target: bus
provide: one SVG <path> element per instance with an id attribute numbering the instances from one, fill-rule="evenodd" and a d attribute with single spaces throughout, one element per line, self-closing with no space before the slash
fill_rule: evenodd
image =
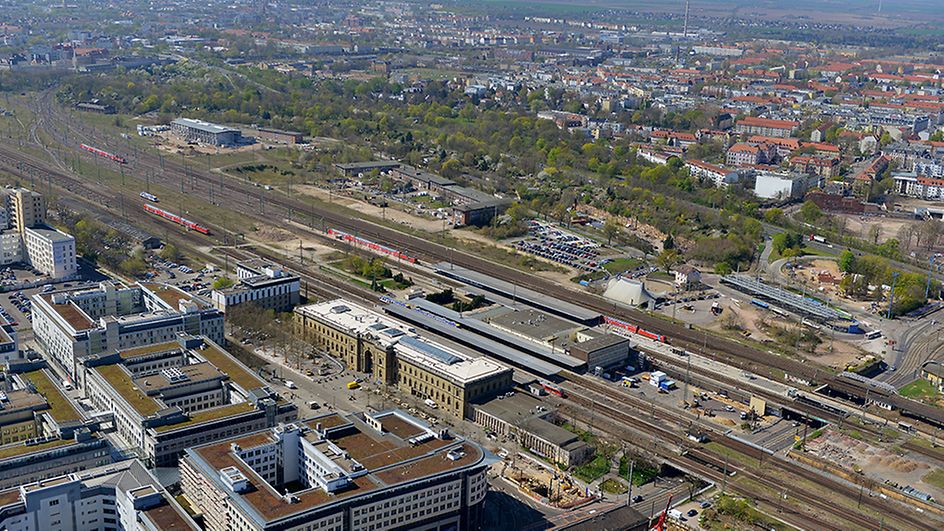
<path id="1" fill-rule="evenodd" d="M 871 331 L 866 334 L 866 338 L 870 340 L 877 339 L 883 336 L 881 330 L 874 330 L 872 331 Z"/>

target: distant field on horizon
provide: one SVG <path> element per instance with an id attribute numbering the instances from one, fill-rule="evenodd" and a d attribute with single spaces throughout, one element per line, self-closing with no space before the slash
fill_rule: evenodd
<path id="1" fill-rule="evenodd" d="M 893 27 L 926 23 L 932 20 L 944 20 L 944 0 L 882 0 L 882 12 L 878 13 L 879 0 L 794 0 L 788 3 L 781 0 L 692 0 L 690 10 L 694 16 L 736 16 L 744 18 L 756 17 L 768 20 L 787 19 L 802 21 L 889 26 Z M 585 13 L 587 9 L 624 9 L 643 12 L 681 14 L 684 10 L 685 0 L 474 0 L 459 2 L 476 5 L 500 5 L 509 10 L 532 15 L 561 16 Z"/>

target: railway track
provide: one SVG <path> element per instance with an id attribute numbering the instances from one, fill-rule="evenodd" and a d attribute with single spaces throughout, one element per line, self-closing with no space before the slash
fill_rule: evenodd
<path id="1" fill-rule="evenodd" d="M 758 374 L 767 374 L 776 379 L 770 370 L 775 369 L 806 381 L 828 383 L 833 378 L 829 369 L 808 361 L 801 361 L 763 351 L 727 338 L 721 338 L 649 315 L 638 310 L 618 306 L 594 295 L 565 288 L 548 280 L 447 247 L 432 241 L 385 227 L 318 203 L 266 190 L 183 163 L 170 156 L 165 157 L 140 149 L 122 152 L 122 143 L 127 151 L 130 144 L 91 128 L 78 127 L 79 122 L 55 112 L 56 106 L 47 100 L 48 105 L 38 105 L 36 110 L 67 151 L 77 152 L 80 139 L 124 155 L 128 161 L 127 174 L 129 178 L 188 194 L 202 196 L 217 205 L 225 205 L 234 211 L 261 222 L 271 223 L 273 219 L 307 220 L 309 229 L 315 231 L 316 226 L 336 228 L 398 248 L 429 262 L 448 261 L 550 296 L 567 300 L 606 315 L 629 321 L 669 337 L 673 344 L 714 360 Z M 221 231 L 227 230 L 207 219 L 197 221 Z M 105 160 L 92 156 L 94 164 L 104 164 Z M 32 160 L 32 165 L 43 166 L 42 161 Z"/>
<path id="2" fill-rule="evenodd" d="M 670 335 L 676 343 L 689 347 L 692 351 L 701 352 L 704 344 L 698 334 L 651 317 L 643 313 L 615 306 L 585 294 L 578 294 L 529 275 L 506 267 L 481 261 L 464 253 L 454 252 L 440 245 L 366 222 L 341 215 L 327 209 L 315 210 L 314 206 L 272 193 L 267 202 L 288 212 L 310 212 L 313 220 L 316 212 L 324 223 L 373 239 L 414 251 L 426 259 L 436 260 L 448 258 L 461 266 L 479 270 L 553 296 L 563 296 L 605 314 L 632 320 L 643 326 Z M 114 198 L 110 198 L 85 182 L 70 175 L 65 171 L 50 167 L 42 161 L 0 145 L 0 166 L 12 168 L 22 177 L 43 178 L 89 201 L 96 201 L 105 207 L 113 207 Z M 251 196 L 252 189 L 246 185 L 218 180 L 215 176 L 164 161 L 179 176 L 191 178 L 193 188 L 198 190 L 201 184 L 208 189 L 219 188 L 221 201 L 241 194 Z M 771 357 L 752 350 L 748 347 L 726 340 L 719 340 L 725 355 L 738 357 L 741 362 L 736 364 L 748 369 L 756 367 L 753 363 L 770 362 Z M 671 441 L 684 441 L 682 436 L 646 423 L 635 422 L 633 417 L 620 410 L 598 401 L 596 405 L 615 418 L 646 430 L 659 433 Z M 318 292 L 328 296 L 336 295 L 337 291 L 352 291 L 352 286 L 342 282 L 332 282 L 305 273 L 306 279 L 316 284 Z M 141 156 L 129 159 L 132 164 L 145 164 L 145 168 L 156 170 L 153 164 L 160 164 L 159 159 L 140 151 Z M 719 473 L 693 459 L 683 464 L 696 469 L 701 468 L 708 478 L 720 479 Z M 863 528 L 875 527 L 877 522 L 852 513 L 842 515 Z M 175 230 L 175 235 L 185 238 L 191 243 L 206 245 L 205 237 L 195 235 L 183 230 Z M 717 457 L 695 448 L 693 455 L 703 459 L 714 459 L 713 464 L 718 465 Z M 821 507 L 826 512 L 836 508 L 810 497 L 809 505 Z M 756 477 L 759 482 L 775 487 L 771 481 L 745 469 L 744 474 Z M 803 366 L 790 374 L 810 375 L 810 368 Z M 161 172 L 162 178 L 157 183 L 173 184 L 174 180 Z M 794 367 L 797 362 L 774 356 L 778 360 Z M 135 196 L 123 196 L 121 200 L 128 200 L 135 204 Z M 373 298 L 375 294 L 369 292 L 361 295 Z M 625 400 L 623 396 L 617 397 L 609 396 L 610 399 Z M 232 257 L 238 257 L 240 253 L 234 250 Z M 750 455 L 750 447 L 746 447 L 745 454 Z M 262 218 L 271 222 L 272 215 Z M 258 217 L 260 213 L 252 213 L 252 217 Z M 823 480 L 817 474 L 815 480 Z M 763 500 L 772 503 L 777 500 Z M 807 520 L 807 525 L 815 522 Z"/>
<path id="3" fill-rule="evenodd" d="M 638 411 L 644 411 L 651 406 L 636 397 L 617 391 L 588 377 L 577 375 L 568 375 L 568 379 L 580 392 L 571 392 L 568 399 L 588 405 L 599 411 L 606 411 L 607 415 L 644 433 L 648 433 L 687 449 L 685 453 L 711 465 L 714 469 L 735 470 L 738 474 L 777 492 L 787 491 L 790 496 L 824 513 L 837 514 L 858 529 L 876 529 L 889 523 L 866 516 L 855 510 L 835 504 L 821 498 L 821 494 L 803 491 L 799 482 L 785 485 L 775 481 L 758 470 L 725 461 L 723 457 L 705 449 L 697 447 L 682 434 L 667 428 L 666 424 L 680 428 L 690 424 L 691 420 L 682 415 L 659 408 L 654 408 L 652 417 L 627 413 L 625 409 L 610 404 L 634 404 Z M 810 483 L 819 485 L 837 494 L 852 500 L 860 496 L 860 490 L 822 475 L 793 462 L 771 455 L 757 448 L 721 435 L 715 438 L 716 442 L 731 450 L 749 457 L 761 463 L 767 462 L 766 467 L 773 468 Z M 886 514 L 914 529 L 927 528 L 929 522 L 906 508 L 878 498 L 860 497 L 861 503 L 865 504 L 881 514 Z M 683 468 L 692 467 L 692 461 L 657 447 L 663 458 Z M 777 498 L 767 499 L 758 492 L 744 493 L 776 506 L 783 505 Z M 824 529 L 824 522 L 817 522 L 813 527 L 801 526 L 810 529 Z M 602 400 L 593 400 L 592 395 L 600 396 Z"/>
<path id="4" fill-rule="evenodd" d="M 449 260 L 462 267 L 473 269 L 536 291 L 571 301 L 603 314 L 631 321 L 670 337 L 674 343 L 702 354 L 753 372 L 761 372 L 770 367 L 809 380 L 828 374 L 828 370 L 816 365 L 766 353 L 728 339 L 715 337 L 708 338 L 706 333 L 693 330 L 679 324 L 668 322 L 640 311 L 615 305 L 593 295 L 564 288 L 549 281 L 525 272 L 483 260 L 479 257 L 454 250 L 432 241 L 407 234 L 279 193 L 270 193 L 248 184 L 197 169 L 194 165 L 182 164 L 174 157 L 156 155 L 148 151 L 135 149 L 127 154 L 129 173 L 139 180 L 145 171 L 154 176 L 153 183 L 172 189 L 178 187 L 186 190 L 189 184 L 191 192 L 211 194 L 245 214 L 261 221 L 270 221 L 275 216 L 288 219 L 308 217 L 311 226 L 317 218 L 322 224 L 343 230 L 411 252 L 430 262 Z M 72 138 L 67 134 L 59 140 L 77 144 L 65 147 L 75 150 L 80 138 L 96 143 L 99 147 L 119 152 L 125 143 L 91 129 L 78 128 L 73 121 L 59 118 L 51 104 L 37 109 L 56 131 L 72 131 Z M 259 209 L 252 208 L 258 203 Z"/>

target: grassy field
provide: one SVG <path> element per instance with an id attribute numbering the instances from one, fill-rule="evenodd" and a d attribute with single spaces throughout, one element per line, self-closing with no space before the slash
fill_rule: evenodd
<path id="1" fill-rule="evenodd" d="M 933 400 L 939 397 L 939 393 L 933 384 L 926 380 L 922 379 L 918 379 L 900 389 L 899 394 L 904 397 L 921 400 Z"/>
<path id="2" fill-rule="evenodd" d="M 944 469 L 937 468 L 924 476 L 921 480 L 940 489 L 944 489 Z"/>
<path id="3" fill-rule="evenodd" d="M 603 268 L 611 274 L 617 274 L 628 270 L 632 270 L 644 264 L 641 260 L 634 258 L 618 258 L 604 265 Z"/>
<path id="4" fill-rule="evenodd" d="M 628 492 L 628 487 L 623 483 L 614 479 L 610 478 L 601 482 L 600 487 L 604 492 L 611 494 L 624 494 Z"/>
<path id="5" fill-rule="evenodd" d="M 610 471 L 610 462 L 604 455 L 596 455 L 593 460 L 574 468 L 574 475 L 584 481 L 589 482 L 595 481 Z"/>

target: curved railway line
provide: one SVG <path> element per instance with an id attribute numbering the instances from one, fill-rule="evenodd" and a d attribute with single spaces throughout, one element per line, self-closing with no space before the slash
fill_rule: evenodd
<path id="1" fill-rule="evenodd" d="M 767 353 L 729 339 L 711 336 L 709 350 L 707 334 L 658 318 L 637 310 L 615 305 L 593 295 L 568 289 L 526 272 L 484 260 L 479 257 L 458 251 L 426 239 L 404 233 L 279 193 L 266 193 L 264 189 L 198 169 L 196 165 L 182 164 L 173 156 L 162 156 L 136 148 L 128 152 L 128 143 L 98 132 L 91 128 L 80 128 L 54 111 L 55 106 L 46 95 L 34 104 L 34 110 L 50 128 L 58 143 L 76 153 L 80 142 L 90 142 L 101 148 L 124 154 L 128 161 L 127 174 L 141 182 L 144 170 L 154 176 L 151 182 L 169 189 L 189 188 L 192 192 L 212 194 L 220 203 L 225 202 L 248 216 L 264 221 L 271 221 L 273 217 L 292 219 L 308 217 L 310 223 L 317 219 L 323 224 L 406 250 L 431 262 L 445 260 L 548 295 L 569 300 L 603 314 L 627 320 L 670 337 L 674 344 L 753 372 L 761 373 L 772 367 L 801 378 L 814 380 L 829 373 L 824 367 Z M 270 210 L 264 213 L 252 207 L 257 205 Z M 99 165 L 105 161 L 90 159 Z"/>
<path id="2" fill-rule="evenodd" d="M 759 373 L 768 367 L 775 367 L 793 375 L 812 380 L 827 374 L 824 369 L 784 357 L 768 354 L 730 340 L 711 337 L 711 350 L 707 349 L 707 335 L 638 311 L 616 306 L 591 295 L 572 291 L 524 272 L 489 262 L 418 237 L 406 234 L 277 193 L 268 194 L 247 184 L 195 169 L 141 150 L 128 154 L 128 177 L 143 181 L 140 171 L 151 171 L 153 184 L 172 189 L 188 180 L 194 192 L 218 190 L 215 196 L 242 214 L 268 222 L 280 216 L 254 211 L 252 198 L 259 196 L 261 208 L 281 209 L 290 219 L 292 213 L 308 214 L 312 223 L 316 216 L 322 223 L 407 250 L 429 261 L 447 260 L 552 296 L 573 301 L 603 314 L 629 320 L 669 336 L 675 344 L 713 359 Z M 44 161 L 0 143 L 0 165 L 21 176 L 59 187 L 104 207 L 114 209 L 116 200 L 136 205 L 140 202 L 136 192 L 121 191 L 109 196 L 91 184 L 71 175 L 56 158 L 57 168 Z M 630 398 L 585 377 L 574 375 L 571 382 L 607 400 L 601 401 L 574 394 L 576 403 L 589 404 L 625 424 L 691 447 L 685 436 L 638 417 L 610 404 L 622 404 Z M 718 470 L 718 456 L 701 448 L 689 448 L 685 455 L 662 455 L 667 459 L 716 481 L 724 481 L 724 474 Z M 832 505 L 814 495 L 791 490 L 791 495 L 822 511 L 837 513 L 858 528 L 876 528 L 882 523 L 859 513 Z M 850 486 L 831 480 L 787 461 L 777 462 L 798 477 L 831 487 L 849 498 L 859 493 Z M 904 509 L 870 497 L 864 503 L 916 528 L 926 527 L 926 522 Z M 70 132 L 86 133 L 50 112 L 45 118 L 57 132 L 57 141 L 77 153 L 78 148 L 68 145 Z M 354 289 L 349 283 L 305 275 L 315 291 L 329 295 Z M 207 237 L 178 228 L 169 228 L 161 221 L 154 219 L 144 224 L 163 228 L 195 245 L 207 246 Z M 763 451 L 723 437 L 722 445 L 759 460 Z M 733 466 L 741 474 L 778 492 L 781 486 L 749 468 Z M 803 513 L 789 509 L 788 515 L 804 528 L 831 528 Z M 88 140 L 118 152 L 112 139 L 92 135 Z M 779 505 L 778 500 L 755 492 L 743 492 L 773 505 Z M 237 259 L 245 254 L 238 249 L 224 247 L 219 250 Z M 200 221 L 224 235 L 227 230 L 205 219 Z M 669 421 L 684 427 L 690 420 L 677 415 Z M 376 295 L 367 291 L 360 295 L 367 297 Z M 42 146 L 47 154 L 52 154 L 48 147 Z"/>
<path id="3" fill-rule="evenodd" d="M 138 148 L 129 149 L 130 143 L 91 128 L 80 127 L 68 116 L 56 111 L 48 91 L 33 104 L 38 119 L 67 152 L 81 154 L 79 143 L 86 142 L 125 156 L 128 162 L 125 173 L 129 178 L 144 182 L 146 173 L 150 183 L 172 190 L 199 195 L 255 220 L 271 223 L 273 219 L 307 220 L 310 229 L 315 230 L 317 220 L 322 227 L 333 227 L 398 248 L 429 262 L 448 261 L 550 296 L 567 300 L 603 314 L 636 323 L 645 328 L 668 336 L 673 344 L 717 361 L 759 374 L 771 374 L 771 368 L 809 382 L 828 383 L 834 379 L 830 370 L 811 361 L 802 361 L 766 352 L 730 339 L 711 336 L 710 341 L 708 333 L 670 322 L 637 310 L 615 305 L 595 295 L 566 288 L 545 279 L 450 248 L 430 240 L 397 231 L 318 204 L 277 192 L 271 192 L 220 174 L 200 170 L 191 165 Z M 15 162 L 29 162 L 41 174 L 52 174 L 78 182 L 48 164 L 29 155 L 3 150 Z M 227 230 L 207 220 L 196 219 L 212 228 Z M 104 164 L 105 160 L 95 156 L 91 163 Z M 123 199 L 135 202 L 136 192 Z M 47 153 L 55 151 L 42 146 Z"/>

